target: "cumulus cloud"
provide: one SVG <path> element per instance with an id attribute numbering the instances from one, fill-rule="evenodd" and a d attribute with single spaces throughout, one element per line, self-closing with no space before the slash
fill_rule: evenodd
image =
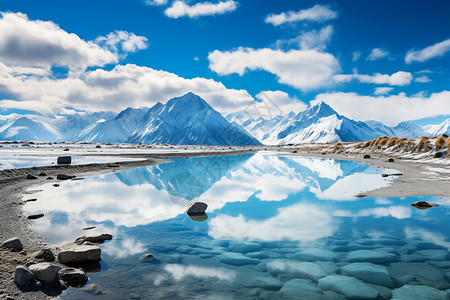
<path id="1" fill-rule="evenodd" d="M 419 77 L 417 77 L 416 76 L 415 81 L 421 83 L 427 83 L 432 81 L 428 76 L 424 75 L 423 75 Z"/>
<path id="2" fill-rule="evenodd" d="M 337 13 L 329 8 L 330 7 L 317 4 L 311 8 L 298 11 L 293 11 L 283 12 L 279 14 L 273 14 L 269 15 L 265 18 L 265 22 L 277 26 L 287 23 L 299 22 L 301 21 L 322 22 L 337 18 Z"/>
<path id="3" fill-rule="evenodd" d="M 361 51 L 354 51 L 352 54 L 352 61 L 354 62 L 358 61 L 362 54 Z"/>
<path id="4" fill-rule="evenodd" d="M 409 85 L 413 78 L 412 74 L 409 72 L 400 71 L 392 74 L 392 75 L 376 73 L 372 75 L 360 74 L 356 73 L 352 74 L 339 74 L 334 76 L 334 80 L 339 83 L 352 81 L 353 80 L 357 80 L 363 83 L 384 84 L 388 84 L 392 86 L 402 86 Z"/>
<path id="5" fill-rule="evenodd" d="M 166 5 L 168 2 L 168 0 L 145 0 L 145 2 L 143 2 L 147 5 L 155 6 L 159 6 Z"/>
<path id="6" fill-rule="evenodd" d="M 421 50 L 412 50 L 408 51 L 405 57 L 405 62 L 409 64 L 409 63 L 416 62 L 423 62 L 436 57 L 440 57 L 444 55 L 446 53 L 450 51 L 450 39 L 448 39 L 443 41 L 427 47 Z"/>
<path id="7" fill-rule="evenodd" d="M 56 79 L 51 76 L 25 76 L 12 74 L 7 66 L 0 63 L 0 91 L 15 95 L 18 101 L 4 100 L 0 102 L 0 107 L 34 109 L 39 112 L 46 113 L 58 113 L 61 108 L 71 106 L 77 109 L 90 111 L 105 110 L 119 111 L 127 107 L 149 107 L 160 101 L 164 102 L 173 97 L 182 95 L 191 91 L 201 96 L 214 107 L 223 112 L 240 110 L 254 100 L 245 90 L 228 89 L 221 83 L 214 80 L 199 77 L 187 79 L 172 73 L 131 64 L 115 66 L 112 70 L 97 69 L 92 71 L 82 72 L 70 72 L 66 79 Z"/>
<path id="8" fill-rule="evenodd" d="M 301 90 L 310 90 L 328 85 L 332 76 L 340 70 L 339 61 L 332 55 L 328 53 L 324 53 L 314 50 L 295 50 L 285 51 L 266 48 L 261 49 L 243 48 L 241 47 L 236 50 L 230 51 L 223 51 L 216 50 L 208 54 L 209 64 L 209 68 L 220 75 L 227 75 L 236 73 L 242 76 L 246 71 L 260 70 L 264 70 L 277 76 L 280 83 L 287 84 Z"/>
<path id="9" fill-rule="evenodd" d="M 79 68 L 83 69 L 89 66 L 103 66 L 110 63 L 118 63 L 118 56 L 107 50 L 92 42 L 88 42 L 81 39 L 75 34 L 70 34 L 62 29 L 53 22 L 45 21 L 34 21 L 29 19 L 25 14 L 19 13 L 1 13 L 0 24 L 0 59 L 3 63 L 11 65 L 31 67 L 67 66 L 71 68 Z"/>
<path id="10" fill-rule="evenodd" d="M 379 87 L 375 88 L 374 94 L 377 95 L 386 95 L 390 93 L 394 88 L 392 87 Z"/>
<path id="11" fill-rule="evenodd" d="M 437 116 L 450 111 L 450 91 L 443 91 L 441 92 L 432 94 L 428 97 L 419 94 L 409 97 L 404 92 L 397 95 L 381 96 L 365 96 L 354 93 L 336 92 L 338 93 L 325 93 L 317 95 L 315 100 L 311 101 L 312 105 L 316 104 L 322 100 L 331 106 L 339 113 L 356 120 L 366 121 L 367 120 L 377 120 L 391 126 L 395 125 L 402 121 L 419 119 Z"/>
<path id="12" fill-rule="evenodd" d="M 269 104 L 275 104 L 282 113 L 282 114 L 286 114 L 291 111 L 297 113 L 303 111 L 307 108 L 306 104 L 295 97 L 290 97 L 289 94 L 283 91 L 278 90 L 276 91 L 263 91 L 257 94 L 256 98 L 262 102 L 255 102 L 264 107 L 265 107 Z"/>
<path id="13" fill-rule="evenodd" d="M 117 30 L 110 33 L 105 36 L 98 37 L 95 41 L 96 43 L 105 47 L 116 53 L 137 52 L 135 51 L 146 49 L 148 46 L 147 42 L 149 42 L 147 38 L 143 36 L 137 36 L 133 33 L 130 33 L 126 31 L 121 31 Z"/>
<path id="14" fill-rule="evenodd" d="M 388 51 L 378 48 L 373 48 L 371 52 L 367 58 L 368 60 L 373 61 L 388 57 L 389 57 L 390 53 Z"/>
<path id="15" fill-rule="evenodd" d="M 223 14 L 232 12 L 237 9 L 237 3 L 233 0 L 228 0 L 226 1 L 220 1 L 216 3 L 206 2 L 197 3 L 191 6 L 187 4 L 183 1 L 177 1 L 173 2 L 171 6 L 166 9 L 164 13 L 168 17 L 177 19 L 175 18 L 185 17 L 194 18 L 202 16 L 207 16 Z"/>
<path id="16" fill-rule="evenodd" d="M 333 26 L 329 25 L 319 30 L 315 30 L 303 32 L 295 38 L 284 40 L 279 40 L 274 44 L 278 48 L 290 47 L 294 46 L 304 50 L 313 49 L 320 51 L 325 50 L 328 42 L 330 41 L 334 31 Z"/>

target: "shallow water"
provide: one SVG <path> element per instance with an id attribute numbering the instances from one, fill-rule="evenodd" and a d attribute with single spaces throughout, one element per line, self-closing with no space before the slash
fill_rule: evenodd
<path id="1" fill-rule="evenodd" d="M 448 205 L 434 197 L 386 198 L 355 198 L 356 194 L 387 185 L 392 178 L 382 178 L 380 169 L 350 161 L 339 161 L 258 153 L 245 155 L 174 159 L 169 163 L 126 170 L 76 181 L 65 181 L 57 189 L 50 183 L 45 185 L 42 192 L 32 195 L 39 200 L 24 205 L 26 213 L 45 213 L 44 217 L 35 221 L 34 227 L 50 244 L 61 245 L 85 233 L 81 227 L 96 226 L 91 232 L 112 233 L 115 239 L 102 245 L 102 262 L 89 273 L 90 283 L 102 285 L 103 295 L 95 296 L 80 289 L 70 289 L 61 297 L 68 299 L 90 298 L 121 299 L 234 299 L 283 298 L 314 299 L 365 298 L 390 299 L 392 290 L 405 286 L 396 292 L 396 299 L 409 294 L 411 285 L 424 285 L 434 288 L 426 291 L 429 297 L 450 288 L 450 264 L 448 250 L 450 246 Z M 183 212 L 195 201 L 208 203 L 208 220 L 195 223 Z M 419 200 L 438 202 L 441 206 L 425 210 L 416 209 L 408 204 Z M 138 257 L 147 253 L 153 253 L 159 260 L 149 263 L 140 262 Z"/>

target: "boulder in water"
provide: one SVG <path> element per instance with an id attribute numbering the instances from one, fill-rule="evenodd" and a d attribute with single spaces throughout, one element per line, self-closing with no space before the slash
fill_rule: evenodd
<path id="1" fill-rule="evenodd" d="M 71 156 L 62 156 L 57 158 L 57 164 L 71 164 Z"/>

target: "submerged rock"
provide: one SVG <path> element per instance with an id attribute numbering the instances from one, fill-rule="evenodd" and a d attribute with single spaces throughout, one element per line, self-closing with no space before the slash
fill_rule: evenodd
<path id="1" fill-rule="evenodd" d="M 70 245 L 63 246 L 63 250 L 59 253 L 58 258 L 59 262 L 66 264 L 80 263 L 92 261 L 96 261 L 100 260 L 101 254 L 101 248 L 96 245 L 84 245 L 68 244 Z"/>
<path id="2" fill-rule="evenodd" d="M 58 273 L 61 269 L 61 267 L 47 262 L 42 262 L 44 263 L 39 263 L 29 266 L 30 270 L 39 281 L 46 283 L 50 282 L 56 279 Z"/>
<path id="3" fill-rule="evenodd" d="M 261 288 L 267 290 L 280 290 L 281 287 L 282 289 L 283 284 L 282 282 L 275 278 L 271 277 L 256 277 L 251 283 L 250 285 L 252 286 Z"/>
<path id="4" fill-rule="evenodd" d="M 444 273 L 440 270 L 427 263 L 419 263 L 421 262 L 409 263 L 400 262 L 398 263 L 393 263 L 389 269 L 390 274 L 398 283 L 405 284 L 410 282 L 419 283 L 425 285 L 432 286 L 438 289 L 441 289 L 450 287 L 450 284 L 447 280 Z"/>
<path id="5" fill-rule="evenodd" d="M 229 246 L 228 247 L 231 252 L 238 252 L 242 253 L 255 252 L 259 251 L 263 248 L 262 247 L 259 243 L 249 242 L 230 242 Z"/>
<path id="6" fill-rule="evenodd" d="M 27 267 L 22 265 L 18 265 L 15 270 L 14 281 L 18 286 L 22 287 L 34 285 L 36 280 L 34 275 Z"/>
<path id="7" fill-rule="evenodd" d="M 139 259 L 139 261 L 143 263 L 150 263 L 157 264 L 162 262 L 152 254 L 150 253 L 142 255 Z"/>
<path id="8" fill-rule="evenodd" d="M 371 283 L 388 287 L 393 287 L 393 283 L 388 271 L 385 266 L 368 263 L 362 262 L 364 263 L 354 263 L 341 267 L 342 275 L 346 275 L 351 276 L 369 283 Z"/>
<path id="9" fill-rule="evenodd" d="M 419 209 L 427 209 L 432 207 L 436 207 L 439 206 L 439 205 L 435 203 L 431 203 L 426 201 L 417 201 L 415 202 L 410 204 L 410 205 L 415 207 Z"/>
<path id="10" fill-rule="evenodd" d="M 63 280 L 68 286 L 77 287 L 82 287 L 86 284 L 89 279 L 85 273 L 82 269 L 72 268 L 64 268 L 59 271 L 58 274 L 62 281 Z"/>
<path id="11" fill-rule="evenodd" d="M 18 237 L 13 237 L 3 242 L 0 246 L 0 247 L 7 248 L 13 251 L 21 251 L 23 248 L 23 246 L 21 242 Z"/>
<path id="12" fill-rule="evenodd" d="M 327 276 L 327 274 L 318 264 L 311 262 L 300 262 L 293 260 L 282 259 L 279 259 L 266 262 L 267 268 L 272 275 L 276 275 L 285 273 L 289 274 L 293 274 L 300 277 L 310 279 L 316 281 L 320 278 Z"/>
<path id="13" fill-rule="evenodd" d="M 393 295 L 393 299 L 400 300 L 420 299 L 421 300 L 448 300 L 449 298 L 448 294 L 444 291 L 441 291 L 432 287 L 421 285 L 405 285 L 400 288 L 396 289 L 392 291 Z"/>
<path id="14" fill-rule="evenodd" d="M 83 287 L 83 291 L 94 294 L 95 295 L 102 295 L 103 293 L 102 289 L 103 290 L 101 286 L 97 284 L 90 284 L 90 285 L 84 288 Z"/>
<path id="15" fill-rule="evenodd" d="M 314 283 L 309 280 L 301 279 L 293 279 L 286 282 L 280 290 L 279 293 L 283 298 L 302 299 L 323 299 L 322 290 Z"/>
<path id="16" fill-rule="evenodd" d="M 344 295 L 348 299 L 376 299 L 378 296 L 378 291 L 372 287 L 357 279 L 356 278 L 338 275 L 330 275 L 320 279 L 318 284 L 319 288 L 336 292 Z"/>
<path id="17" fill-rule="evenodd" d="M 295 254 L 291 255 L 290 259 L 291 258 L 302 260 L 311 261 L 332 261 L 336 260 L 337 256 L 337 254 L 336 253 L 325 249 L 317 248 L 307 248 Z"/>
<path id="18" fill-rule="evenodd" d="M 240 253 L 230 252 L 225 252 L 219 256 L 219 260 L 222 262 L 227 264 L 239 266 L 244 265 L 254 265 L 259 264 L 260 260 L 252 258 L 245 256 Z"/>
<path id="19" fill-rule="evenodd" d="M 392 253 L 376 250 L 358 250 L 350 252 L 345 259 L 350 262 L 361 262 L 382 263 L 387 263 L 392 262 L 397 260 L 397 255 Z"/>

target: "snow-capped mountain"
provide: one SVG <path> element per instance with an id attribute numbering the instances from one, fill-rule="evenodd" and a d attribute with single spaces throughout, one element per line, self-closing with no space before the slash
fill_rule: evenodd
<path id="1" fill-rule="evenodd" d="M 58 139 L 62 134 L 55 128 L 43 120 L 39 121 L 34 120 L 29 117 L 22 116 L 8 121 L 4 121 L 0 129 L 0 140 L 29 140 L 36 141 L 40 140 L 45 141 L 54 141 Z"/>
<path id="2" fill-rule="evenodd" d="M 174 144 L 197 145 L 203 144 L 210 145 L 261 145 L 259 141 L 248 133 L 238 124 L 228 122 L 220 113 L 215 110 L 204 100 L 191 92 L 183 96 L 174 98 L 170 100 L 165 104 L 158 103 L 149 110 L 136 130 L 127 142 L 136 143 L 165 143 Z"/>
<path id="3" fill-rule="evenodd" d="M 423 127 L 423 129 L 427 132 L 429 137 L 437 137 L 442 135 L 445 134 L 450 136 L 450 118 L 440 123 L 442 124 L 434 125 L 428 125 Z"/>
<path id="4" fill-rule="evenodd" d="M 135 130 L 142 120 L 148 109 L 143 109 L 127 108 L 118 114 L 117 116 L 110 120 L 101 120 L 91 124 L 73 138 L 73 140 L 91 142 L 109 142 L 114 143 L 125 142 Z"/>

